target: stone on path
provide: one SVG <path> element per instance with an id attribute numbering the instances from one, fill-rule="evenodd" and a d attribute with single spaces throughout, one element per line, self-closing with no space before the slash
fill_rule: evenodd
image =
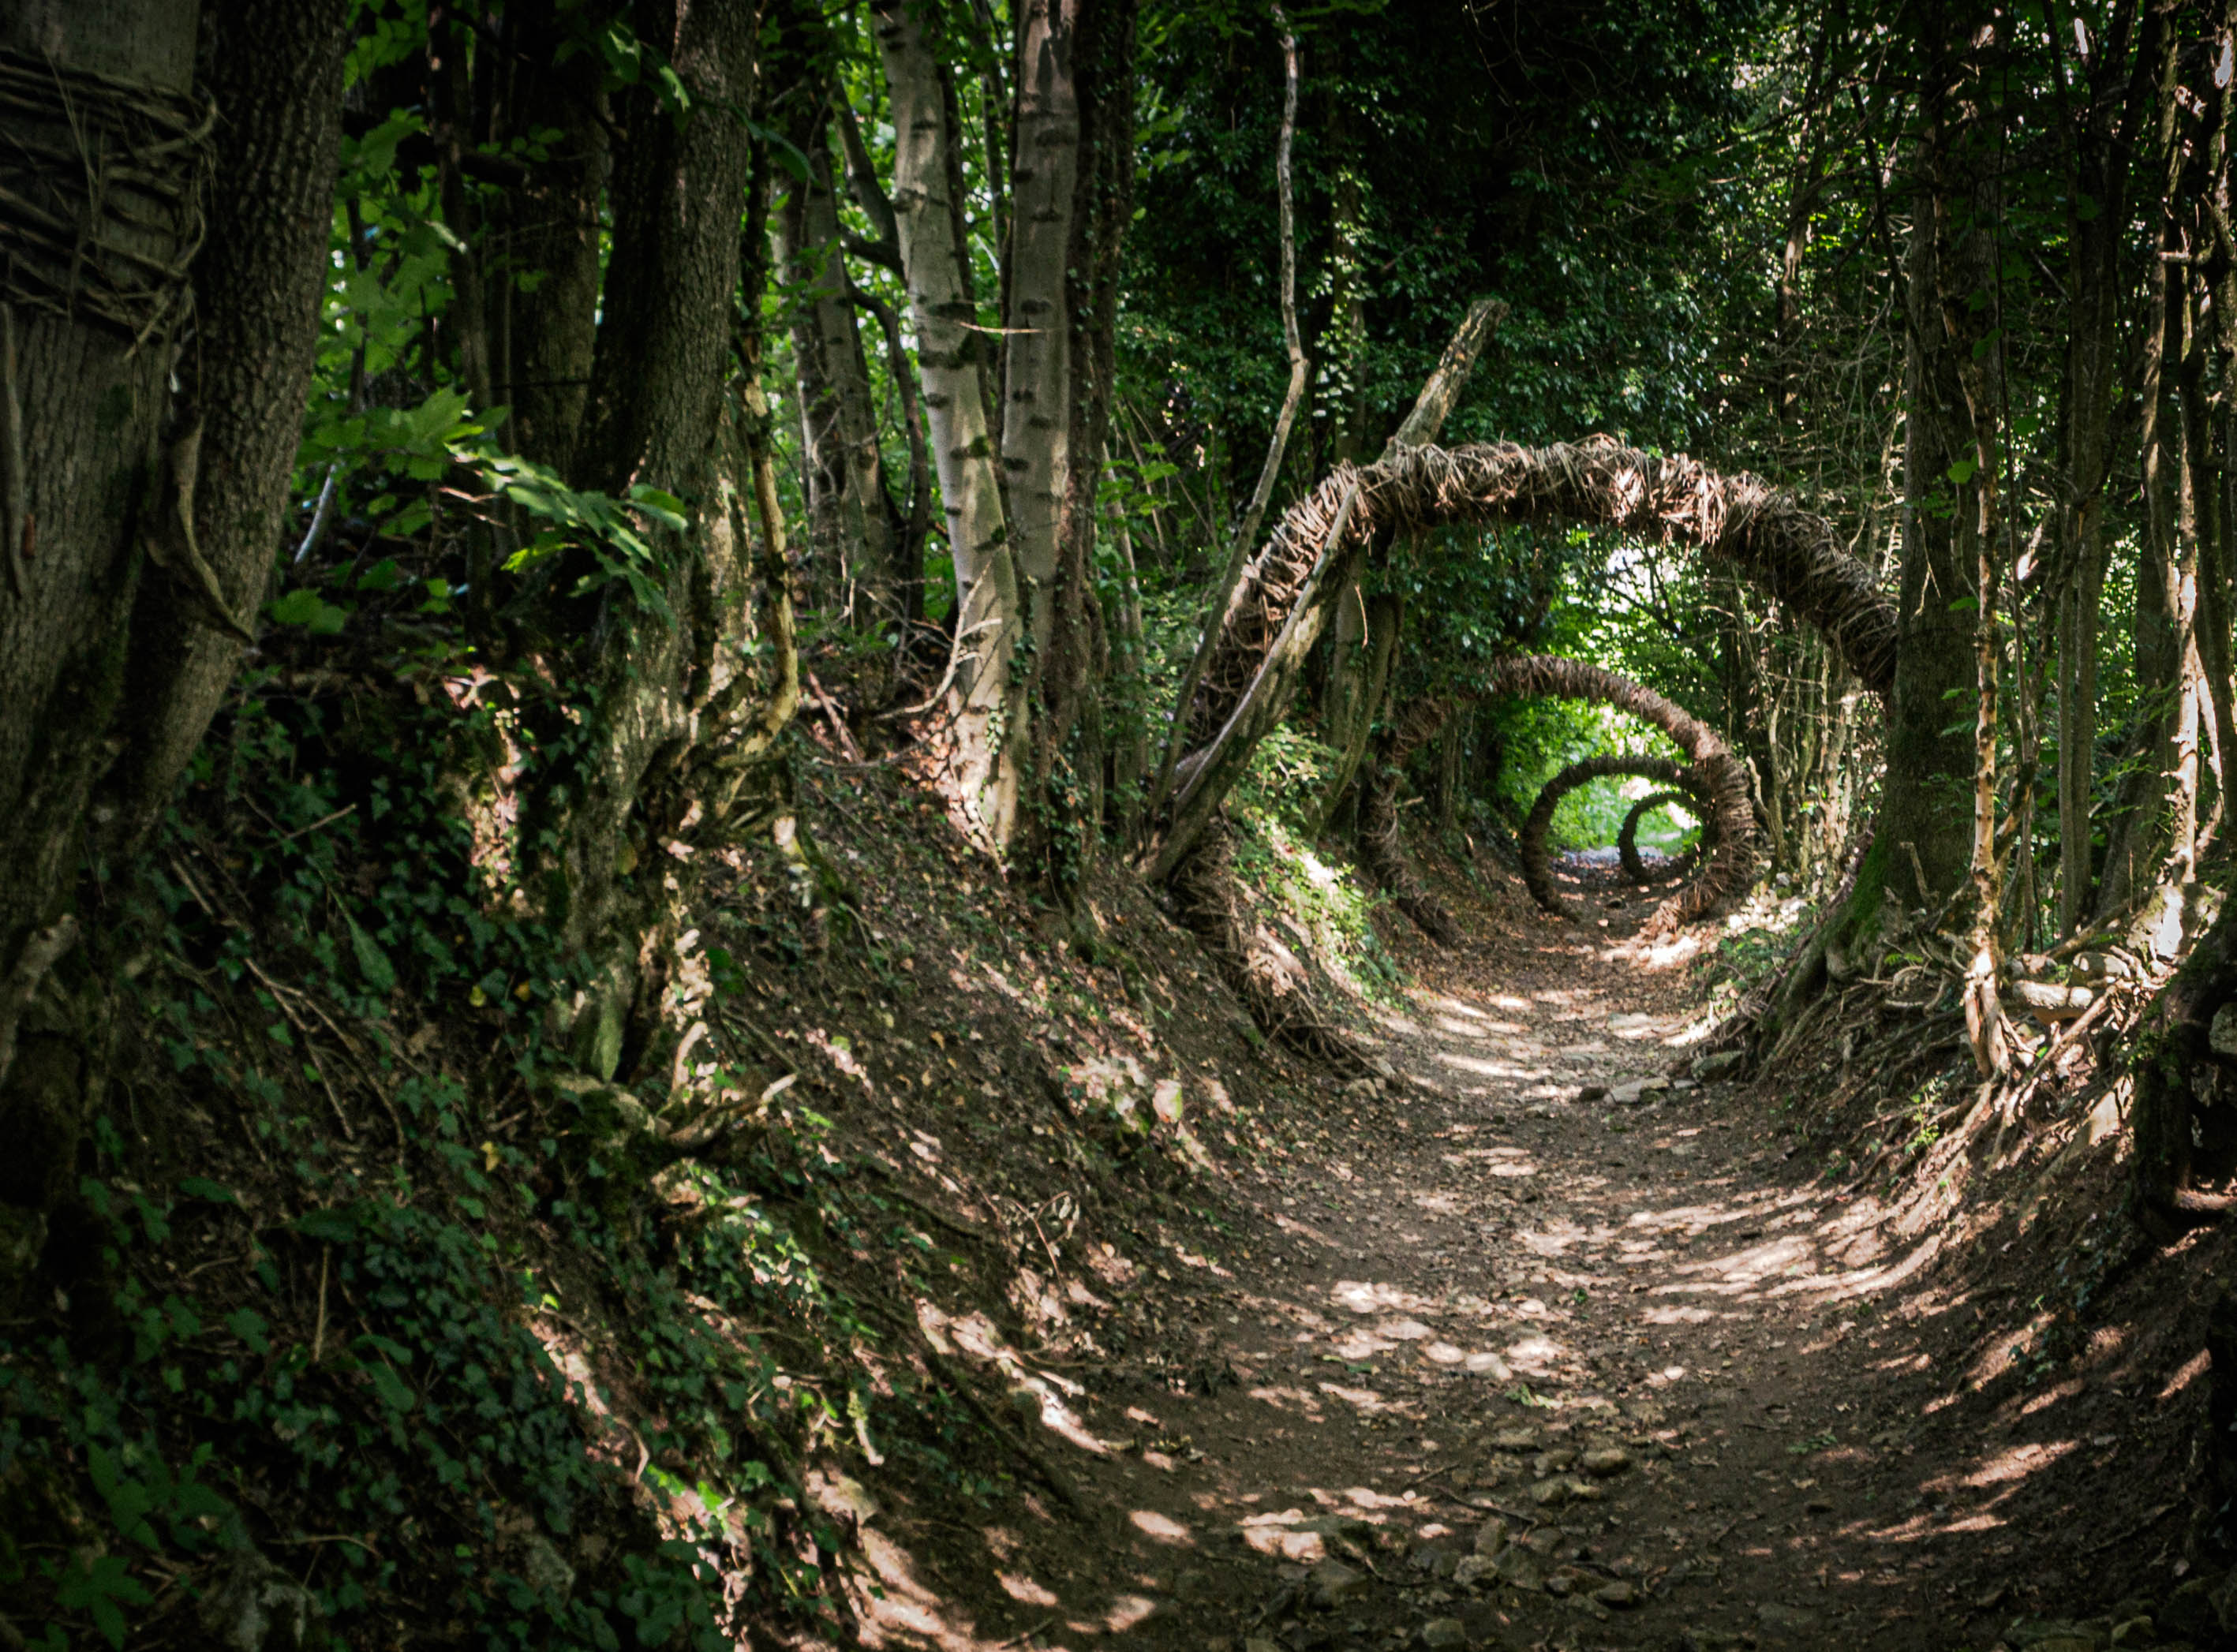
<path id="1" fill-rule="evenodd" d="M 1703 1082 L 1713 1082 L 1736 1076 L 1746 1063 L 1746 1052 L 1739 1049 L 1713 1052 L 1696 1059 L 1692 1064 L 1691 1074 L 1694 1079 Z"/>
<path id="2" fill-rule="evenodd" d="M 1330 1608 L 1363 1598 L 1369 1592 L 1370 1581 L 1367 1574 L 1337 1561 L 1330 1560 L 1316 1566 L 1310 1574 L 1314 1588 L 1314 1600 L 1316 1604 Z"/>
<path id="3" fill-rule="evenodd" d="M 1425 1648 L 1438 1649 L 1465 1648 L 1470 1643 L 1467 1630 L 1461 1619 L 1448 1617 L 1433 1620 L 1424 1625 L 1420 1632 L 1420 1642 Z"/>

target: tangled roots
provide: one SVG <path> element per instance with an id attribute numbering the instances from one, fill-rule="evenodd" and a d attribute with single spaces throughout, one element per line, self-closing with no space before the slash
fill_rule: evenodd
<path id="1" fill-rule="evenodd" d="M 1402 842 L 1398 806 L 1399 770 L 1377 764 L 1363 782 L 1361 793 L 1359 842 L 1362 862 L 1402 912 L 1429 938 L 1448 946 L 1458 939 L 1458 927 L 1449 913 L 1421 881 Z"/>
<path id="2" fill-rule="evenodd" d="M 1237 888 L 1232 867 L 1232 848 L 1224 824 L 1216 821 L 1174 872 L 1169 884 L 1183 924 L 1202 942 L 1252 1018 L 1267 1037 L 1353 1077 L 1370 1071 L 1362 1050 L 1318 1005 L 1309 966 L 1254 915 Z"/>

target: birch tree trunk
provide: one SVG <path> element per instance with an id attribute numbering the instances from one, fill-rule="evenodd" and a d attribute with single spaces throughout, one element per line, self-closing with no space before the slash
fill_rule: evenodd
<path id="1" fill-rule="evenodd" d="M 924 405 L 954 569 L 957 600 L 947 748 L 962 826 L 984 846 L 1006 847 L 1017 825 L 1020 790 L 1008 738 L 1024 727 L 1026 701 L 1011 668 L 1026 634 L 1019 574 L 1006 524 L 1003 492 L 987 411 L 986 332 L 980 326 L 954 180 L 958 174 L 953 95 L 921 22 L 901 0 L 884 0 L 874 13 L 895 137 L 892 204 L 919 347 Z"/>

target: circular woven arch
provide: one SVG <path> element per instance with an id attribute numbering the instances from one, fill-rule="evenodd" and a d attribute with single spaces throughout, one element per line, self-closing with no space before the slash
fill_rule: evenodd
<path id="1" fill-rule="evenodd" d="M 1695 787 L 1706 791 L 1697 773 L 1670 760 L 1618 754 L 1600 756 L 1575 761 L 1557 773 L 1541 790 L 1517 837 L 1524 882 L 1535 902 L 1548 912 L 1566 917 L 1569 912 L 1554 884 L 1547 845 L 1547 833 L 1557 806 L 1568 793 L 1594 780 L 1604 778 L 1640 778 L 1686 790 L 1668 792 L 1666 795 L 1690 794 Z"/>
<path id="2" fill-rule="evenodd" d="M 1700 800 L 1684 789 L 1659 791 L 1636 801 L 1627 813 L 1617 835 L 1617 849 L 1626 877 L 1640 885 L 1689 872 L 1699 858 L 1699 846 L 1673 859 L 1669 865 L 1658 871 L 1648 867 L 1640 854 L 1637 843 L 1638 830 L 1645 817 L 1655 809 L 1673 803 L 1687 803 L 1699 809 Z M 1704 839 L 1707 837 L 1708 817 L 1704 811 Z"/>
<path id="3" fill-rule="evenodd" d="M 1385 736 L 1371 784 L 1392 791 L 1391 798 L 1363 797 L 1363 807 L 1378 818 L 1395 813 L 1397 776 L 1413 751 L 1438 733 L 1460 702 L 1497 694 L 1572 699 L 1608 705 L 1638 717 L 1666 734 L 1689 760 L 1686 766 L 1670 764 L 1670 776 L 1685 773 L 1684 786 L 1703 800 L 1707 858 L 1700 876 L 1661 904 L 1649 921 L 1649 927 L 1661 931 L 1708 913 L 1745 889 L 1752 874 L 1754 818 L 1744 771 L 1713 730 L 1664 695 L 1601 667 L 1556 656 L 1517 655 L 1489 662 L 1471 694 L 1426 697 L 1414 701 L 1400 714 Z M 1374 868 L 1385 883 L 1404 891 L 1405 868 L 1378 864 Z M 1527 880 L 1531 857 L 1526 846 L 1524 857 Z M 1562 909 L 1541 898 L 1550 912 Z"/>

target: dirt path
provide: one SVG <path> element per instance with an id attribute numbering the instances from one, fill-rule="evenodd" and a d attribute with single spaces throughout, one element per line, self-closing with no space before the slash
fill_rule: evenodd
<path id="1" fill-rule="evenodd" d="M 1274 1142 L 1207 1216 L 1220 1235 L 1184 1242 L 1145 1212 L 1164 1259 L 1128 1293 L 1140 1339 L 1109 1364 L 1045 1371 L 1044 1451 L 1085 1510 L 979 1528 L 923 1518 L 907 1543 L 869 1533 L 888 1588 L 882 1642 L 970 1652 L 1118 1644 L 1222 1652 L 1356 1652 L 1408 1646 L 1526 1649 L 1982 1649 L 2042 1640 L 2013 1624 L 2051 1612 L 2112 1609 L 2056 1648 L 2184 1647 L 2168 1596 L 2188 1571 L 2183 1487 L 2194 1482 L 2201 1355 L 2148 1326 L 2098 1329 L 2105 1356 L 2078 1365 L 2030 1351 L 2075 1242 L 1989 1267 L 1947 1266 L 1959 1254 L 1994 1260 L 2029 1237 L 2026 1222 L 1909 1219 L 1817 1178 L 1793 1131 L 1821 1098 L 1719 1082 L 1660 1081 L 1706 1029 L 1686 956 L 1705 936 L 1660 948 L 1634 932 L 1653 904 L 1591 871 L 1579 922 L 1554 925 L 1515 898 L 1470 913 L 1468 944 L 1424 962 L 1403 1012 L 1384 1017 L 1388 1079 L 1327 1085 L 1327 1107 L 1289 1147 Z M 2130 1586 L 2167 1606 L 2155 1635 L 2135 1623 L 2148 1598 L 2115 1602 Z M 960 1544 L 944 1559 L 927 1539 L 946 1528 Z"/>
<path id="2" fill-rule="evenodd" d="M 2036 1448 L 2008 1438 L 1919 1446 L 1950 1380 L 1920 1340 L 1938 1306 L 1913 1294 L 1899 1323 L 1884 1294 L 1905 1269 L 1860 1208 L 1815 1187 L 1777 1145 L 1762 1105 L 1714 1083 L 1633 1093 L 1679 1057 L 1696 1010 L 1681 961 L 1623 932 L 1646 908 L 1640 900 L 1564 927 L 1526 915 L 1452 958 L 1388 1026 L 1393 1080 L 1330 1106 L 1325 1150 L 1274 1162 L 1256 1191 L 1266 1238 L 1240 1234 L 1197 1303 L 1198 1393 L 1160 1388 L 1092 1405 L 1092 1428 L 1118 1450 L 1084 1464 L 1083 1489 L 1131 1526 L 1132 1562 L 1105 1576 L 1004 1578 L 1019 1607 L 1016 1643 L 1051 1648 L 1114 1635 L 1124 1643 L 1197 1648 L 1923 1646 L 1988 1645 L 2024 1600 L 2005 1586 L 2019 1546 L 2008 1526 Z"/>

